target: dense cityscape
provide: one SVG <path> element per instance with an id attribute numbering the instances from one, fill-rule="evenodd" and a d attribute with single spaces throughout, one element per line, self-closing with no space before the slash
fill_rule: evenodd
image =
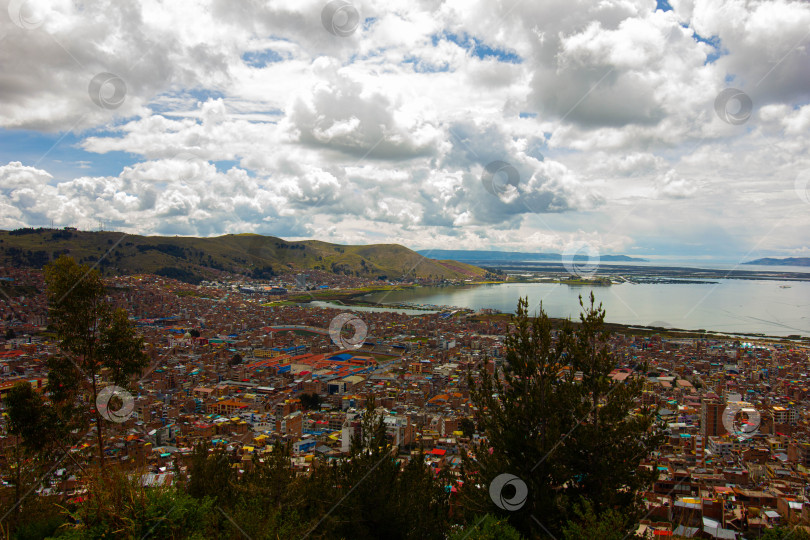
<path id="1" fill-rule="evenodd" d="M 505 361 L 505 336 L 516 328 L 508 315 L 435 306 L 423 315 L 308 307 L 285 299 L 314 289 L 361 289 L 375 282 L 334 276 L 319 282 L 316 274 L 283 276 L 273 281 L 220 281 L 191 285 L 151 274 L 105 278 L 105 302 L 126 309 L 148 357 L 148 365 L 128 381 L 129 390 L 111 384 L 109 370 L 100 370 L 98 384 L 111 390 L 95 400 L 104 422 L 104 469 L 125 472 L 150 489 L 185 482 L 195 446 L 223 452 L 236 474 L 241 476 L 280 447 L 287 447 L 290 471 L 306 477 L 315 463 L 348 457 L 370 400 L 383 421 L 386 439 L 405 464 L 419 448 L 431 470 L 459 479 L 463 456 L 486 437 L 478 428 L 468 382 L 483 370 L 498 374 Z M 807 411 L 810 346 L 787 340 L 691 338 L 628 331 L 611 333 L 607 343 L 614 367 L 609 374 L 612 384 L 621 385 L 638 378 L 644 383 L 634 407 L 652 406 L 664 439 L 654 452 L 638 461 L 638 468 L 654 471 L 654 481 L 641 492 L 645 513 L 633 532 L 643 537 L 663 535 L 735 538 L 808 522 L 808 475 L 810 471 L 810 421 Z M 28 385 L 47 400 L 49 360 L 61 354 L 49 322 L 43 272 L 4 267 L 3 280 L 33 293 L 0 298 L 0 356 L 0 398 L 4 408 L 14 385 Z M 92 478 L 79 464 L 97 461 L 96 433 L 92 428 L 70 445 L 71 460 L 57 462 L 49 473 L 31 484 L 29 497 L 80 504 Z M 23 440 L 9 429 L 8 413 L 4 411 L 2 429 L 3 513 L 31 504 L 15 491 L 15 456 Z M 92 395 L 84 389 L 79 398 L 89 410 L 94 410 Z"/>

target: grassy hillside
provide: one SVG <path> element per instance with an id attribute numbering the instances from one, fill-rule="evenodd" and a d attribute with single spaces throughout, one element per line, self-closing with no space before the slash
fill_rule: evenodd
<path id="1" fill-rule="evenodd" d="M 69 254 L 80 262 L 94 264 L 100 260 L 98 267 L 106 274 L 154 273 L 187 281 L 192 281 L 217 276 L 224 272 L 260 278 L 314 269 L 339 274 L 395 279 L 405 276 L 456 279 L 483 277 L 486 272 L 478 267 L 453 261 L 437 261 L 426 258 L 400 245 L 386 244 L 363 246 L 343 246 L 313 240 L 293 242 L 274 237 L 251 234 L 228 235 L 208 238 L 147 236 L 129 235 L 118 232 L 92 232 L 49 229 L 22 229 L 15 231 L 0 231 L 0 266 L 40 267 L 61 254 Z"/>

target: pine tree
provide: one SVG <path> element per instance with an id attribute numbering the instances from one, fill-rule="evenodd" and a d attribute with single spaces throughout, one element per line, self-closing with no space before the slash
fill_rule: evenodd
<path id="1" fill-rule="evenodd" d="M 566 362 L 563 346 L 571 328 L 566 328 L 561 339 L 554 341 L 551 321 L 542 310 L 535 319 L 528 316 L 528 299 L 520 299 L 513 321 L 514 329 L 505 338 L 505 359 L 502 366 L 496 365 L 492 375 L 483 365 L 479 381 L 469 374 L 468 382 L 476 412 L 477 429 L 486 438 L 472 449 L 472 456 L 466 456 L 462 467 L 464 483 L 459 491 L 460 502 L 471 522 L 475 516 L 490 514 L 506 518 L 520 531 L 529 536 L 536 527 L 530 515 L 559 516 L 563 510 L 557 487 L 564 483 L 557 446 L 574 421 L 571 412 L 575 389 L 569 376 L 560 380 L 562 368 Z M 496 492 L 496 505 L 489 493 L 489 486 L 504 473 L 518 478 L 504 485 L 504 493 Z M 513 499 L 521 483 L 526 485 L 527 497 L 524 504 L 515 509 L 522 501 Z M 505 496 L 511 507 L 499 498 Z"/>
<path id="2" fill-rule="evenodd" d="M 436 474 L 426 463 L 423 454 L 414 455 L 405 463 L 397 456 L 396 447 L 387 439 L 383 415 L 376 409 L 374 398 L 369 397 L 361 423 L 361 436 L 353 438 L 349 456 L 331 464 L 320 462 L 304 485 L 304 497 L 312 505 L 307 509 L 312 523 L 308 536 L 314 538 L 395 539 L 418 539 L 445 538 L 449 527 L 448 479 Z"/>
<path id="3" fill-rule="evenodd" d="M 638 406 L 643 388 L 643 378 L 632 378 L 621 384 L 609 376 L 616 366 L 604 327 L 605 310 L 595 306 L 592 294 L 588 308 L 580 301 L 583 310 L 578 328 L 566 320 L 555 336 L 551 322 L 542 309 L 534 319 L 529 317 L 527 299 L 520 299 L 512 328 L 505 342 L 505 361 L 489 374 L 485 364 L 477 381 L 471 374 L 468 381 L 476 410 L 478 431 L 486 437 L 465 458 L 463 464 L 464 484 L 459 493 L 459 501 L 467 515 L 468 523 L 478 516 L 489 513 L 507 520 L 525 536 L 560 536 L 570 519 L 578 519 L 572 508 L 578 504 L 588 504 L 596 514 L 615 507 L 632 523 L 639 510 L 637 495 L 639 489 L 651 481 L 651 476 L 638 468 L 640 461 L 649 455 L 661 441 L 654 423 L 654 411 Z"/>
<path id="4" fill-rule="evenodd" d="M 639 366 L 638 376 L 630 377 L 623 383 L 616 383 L 609 375 L 617 366 L 617 362 L 610 350 L 609 335 L 604 326 L 605 312 L 600 305 L 596 306 L 591 292 L 589 306 L 580 301 L 583 312 L 580 316 L 580 325 L 569 348 L 572 370 L 582 372 L 581 398 L 575 414 L 582 421 L 566 443 L 566 450 L 563 455 L 567 469 L 573 474 L 567 485 L 566 491 L 573 500 L 582 499 L 589 501 L 597 515 L 612 508 L 619 508 L 630 515 L 638 511 L 638 492 L 654 480 L 655 471 L 639 470 L 639 462 L 650 454 L 662 441 L 660 430 L 655 423 L 655 408 L 638 405 L 645 381 L 646 366 Z"/>

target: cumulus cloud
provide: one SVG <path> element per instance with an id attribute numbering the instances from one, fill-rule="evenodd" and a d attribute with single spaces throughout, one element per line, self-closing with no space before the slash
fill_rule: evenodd
<path id="1" fill-rule="evenodd" d="M 68 0 L 42 0 L 1 17 L 0 127 L 10 144 L 0 155 L 0 227 L 55 224 L 93 227 L 101 219 L 130 232 L 208 235 L 246 231 L 336 241 L 398 242 L 417 247 L 444 246 L 515 249 L 561 249 L 571 241 L 586 241 L 603 252 L 694 248 L 698 241 L 742 248 L 764 241 L 756 224 L 791 215 L 791 226 L 775 226 L 769 246 L 794 255 L 808 221 L 806 202 L 795 194 L 793 179 L 810 165 L 804 157 L 810 149 L 810 5 L 797 1 L 671 0 L 672 10 L 660 10 L 652 0 L 555 0 L 506 4 L 454 0 L 375 3 L 355 0 L 360 24 L 343 38 L 323 28 L 323 1 L 278 2 L 199 0 L 75 3 Z M 715 111 L 715 97 L 731 86 L 750 98 L 753 110 L 740 123 Z M 13 137 L 20 130 L 49 137 L 39 152 Z M 120 168 L 98 173 L 95 164 L 120 155 Z M 66 173 L 53 148 L 78 165 L 75 173 Z M 487 179 L 487 167 L 497 161 L 509 166 Z"/>

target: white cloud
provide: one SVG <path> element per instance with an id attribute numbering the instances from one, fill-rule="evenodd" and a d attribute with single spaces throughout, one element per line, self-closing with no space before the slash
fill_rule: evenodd
<path id="1" fill-rule="evenodd" d="M 774 249 L 789 251 L 807 243 L 800 233 L 810 224 L 805 207 L 791 187 L 810 150 L 810 6 L 804 2 L 672 0 L 673 11 L 656 10 L 653 0 L 555 0 L 506 4 L 457 0 L 378 3 L 355 1 L 362 23 L 349 37 L 332 36 L 321 24 L 322 1 L 278 2 L 203 0 L 74 3 L 67 0 L 42 0 L 29 15 L 31 29 L 1 16 L 0 125 L 9 135 L 20 129 L 43 133 L 71 131 L 78 141 L 69 158 L 87 168 L 67 178 L 43 148 L 39 162 L 22 143 L 8 150 L 0 174 L 1 227 L 55 223 L 92 227 L 101 218 L 131 232 L 204 235 L 246 231 L 338 241 L 399 242 L 416 246 L 498 247 L 513 249 L 559 249 L 574 240 L 589 241 L 605 253 L 612 250 L 709 249 L 709 244 L 744 250 L 771 233 Z M 714 112 L 715 97 L 726 87 L 739 88 L 753 100 L 752 116 L 741 124 L 726 123 Z M 497 197 L 481 183 L 486 165 L 499 159 L 514 167 L 518 180 Z M 117 78 L 90 95 L 89 82 L 99 73 L 113 73 L 127 88 L 121 106 L 105 108 L 95 102 L 113 99 Z M 94 158 L 130 155 L 118 171 L 91 174 Z M 790 225 L 766 226 L 791 215 Z"/>

